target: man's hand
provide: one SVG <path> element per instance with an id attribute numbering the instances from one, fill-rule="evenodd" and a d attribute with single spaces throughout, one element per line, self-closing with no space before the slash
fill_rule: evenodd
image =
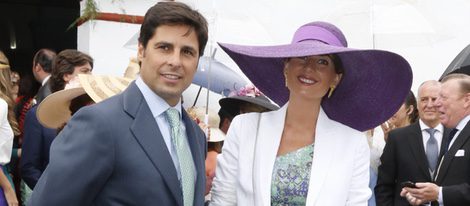
<path id="1" fill-rule="evenodd" d="M 438 199 L 439 191 L 439 186 L 433 183 L 425 182 L 427 183 L 416 183 L 416 188 L 411 188 L 407 187 L 403 188 L 400 194 L 401 196 L 406 198 L 410 204 L 415 205 L 420 205 L 429 202 L 434 201 Z"/>

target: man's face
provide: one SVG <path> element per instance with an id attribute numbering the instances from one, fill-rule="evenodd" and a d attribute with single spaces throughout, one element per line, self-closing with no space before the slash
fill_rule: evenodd
<path id="1" fill-rule="evenodd" d="M 428 83 L 423 84 L 419 89 L 418 94 L 418 100 L 417 104 L 419 116 L 422 121 L 427 125 L 431 127 L 435 127 L 439 122 L 439 113 L 438 111 L 435 103 L 439 95 L 440 88 L 440 84 L 432 84 L 428 82 Z"/>
<path id="2" fill-rule="evenodd" d="M 469 94 L 463 94 L 460 88 L 458 80 L 453 79 L 443 83 L 439 95 L 439 97 L 436 103 L 440 115 L 439 117 L 443 125 L 449 128 L 455 128 L 457 125 L 468 113 L 467 109 L 470 105 L 470 101 Z"/>
<path id="3" fill-rule="evenodd" d="M 196 72 L 199 58 L 199 48 L 197 36 L 191 27 L 184 25 L 162 25 L 157 27 L 153 36 L 148 42 L 146 48 L 139 42 L 138 57 L 141 64 L 140 76 L 147 86 L 148 85 L 153 92 L 162 98 L 171 106 L 177 105 L 183 91 L 190 85 Z"/>

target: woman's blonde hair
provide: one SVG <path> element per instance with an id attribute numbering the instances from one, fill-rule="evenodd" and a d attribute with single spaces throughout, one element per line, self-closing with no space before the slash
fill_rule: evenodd
<path id="1" fill-rule="evenodd" d="M 0 98 L 1 98 L 7 102 L 8 106 L 8 120 L 11 127 L 15 135 L 19 135 L 20 133 L 18 126 L 18 124 L 14 115 L 13 109 L 15 104 L 13 99 L 12 96 L 11 89 L 12 85 L 11 78 L 11 72 L 8 59 L 2 51 L 0 51 Z"/>

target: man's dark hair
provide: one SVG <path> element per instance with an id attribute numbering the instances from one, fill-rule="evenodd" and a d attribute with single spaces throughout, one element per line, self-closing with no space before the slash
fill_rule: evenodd
<path id="1" fill-rule="evenodd" d="M 145 15 L 140 31 L 139 41 L 146 49 L 148 42 L 153 36 L 157 27 L 163 25 L 186 25 L 192 27 L 188 34 L 193 31 L 195 31 L 198 39 L 199 47 L 199 55 L 202 56 L 208 39 L 208 28 L 206 19 L 197 11 L 192 9 L 188 6 L 183 3 L 177 2 L 159 2 L 149 9 Z"/>
<path id="2" fill-rule="evenodd" d="M 64 89 L 66 83 L 63 78 L 67 74 L 73 74 L 75 67 L 86 65 L 88 62 L 93 69 L 93 59 L 88 55 L 76 50 L 68 49 L 59 53 L 54 60 L 52 65 L 51 82 L 50 86 L 51 88 L 51 92 L 55 92 Z"/>
<path id="3" fill-rule="evenodd" d="M 56 52 L 50 49 L 43 48 L 45 49 L 41 49 L 34 55 L 33 62 L 33 67 L 39 64 L 45 72 L 50 73 L 52 72 L 52 64 L 53 60 L 56 55 Z"/>

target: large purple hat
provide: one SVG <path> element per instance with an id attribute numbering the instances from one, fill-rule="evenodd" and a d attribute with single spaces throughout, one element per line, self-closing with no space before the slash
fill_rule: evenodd
<path id="1" fill-rule="evenodd" d="M 285 58 L 316 55 L 335 54 L 340 58 L 344 69 L 342 79 L 330 98 L 324 97 L 322 103 L 322 107 L 329 118 L 361 131 L 373 128 L 389 119 L 399 108 L 402 104 L 411 87 L 412 81 L 412 72 L 409 63 L 401 56 L 391 52 L 379 50 L 362 50 L 347 48 L 347 42 L 342 32 L 334 25 L 324 22 L 313 22 L 301 26 L 295 33 L 291 44 L 274 46 L 248 46 L 219 43 L 222 48 L 238 65 L 251 82 L 266 95 L 279 105 L 283 105 L 288 101 L 289 92 L 285 85 L 285 80 L 283 74 L 284 62 Z"/>

